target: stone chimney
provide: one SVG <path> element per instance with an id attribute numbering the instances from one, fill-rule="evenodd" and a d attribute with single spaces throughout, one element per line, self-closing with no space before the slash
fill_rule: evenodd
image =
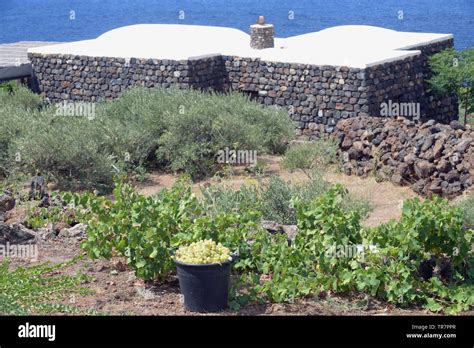
<path id="1" fill-rule="evenodd" d="M 258 49 L 273 48 L 274 46 L 274 26 L 271 24 L 266 24 L 264 16 L 259 16 L 257 23 L 250 26 L 251 38 L 250 46 L 254 49 Z"/>

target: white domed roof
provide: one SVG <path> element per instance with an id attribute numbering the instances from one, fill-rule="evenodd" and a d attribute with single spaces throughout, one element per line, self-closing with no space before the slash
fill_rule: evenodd
<path id="1" fill-rule="evenodd" d="M 47 54 L 65 54 L 107 57 L 164 59 L 181 60 L 203 55 L 216 54 L 258 58 L 270 61 L 322 65 L 348 66 L 361 68 L 418 54 L 420 51 L 405 51 L 409 48 L 452 38 L 450 34 L 438 34 L 398 32 L 393 30 L 371 26 L 351 25 L 334 27 L 315 32 L 282 39 L 275 38 L 275 48 L 256 50 L 250 48 L 250 36 L 242 31 L 231 28 L 207 26 L 164 24 L 141 24 L 118 28 L 105 33 L 94 40 L 88 40 L 30 49 L 29 52 Z"/>

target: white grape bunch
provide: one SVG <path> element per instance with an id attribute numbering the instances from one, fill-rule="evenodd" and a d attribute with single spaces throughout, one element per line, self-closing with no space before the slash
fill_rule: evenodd
<path id="1" fill-rule="evenodd" d="M 210 264 L 223 263 L 227 261 L 233 260 L 230 254 L 230 250 L 219 243 L 217 244 L 211 240 L 204 240 L 192 243 L 188 246 L 181 246 L 175 254 L 175 259 L 181 263 L 190 264 Z"/>

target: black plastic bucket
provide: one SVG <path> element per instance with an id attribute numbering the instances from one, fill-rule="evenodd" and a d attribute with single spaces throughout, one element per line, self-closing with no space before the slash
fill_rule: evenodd
<path id="1" fill-rule="evenodd" d="M 198 312 L 215 312 L 225 310 L 228 303 L 228 295 L 230 279 L 230 270 L 232 261 L 228 261 L 224 263 L 220 264 L 197 265 L 185 264 L 175 260 L 174 261 L 177 267 L 177 272 L 181 291 L 184 297 L 184 303 L 186 308 L 191 311 Z"/>

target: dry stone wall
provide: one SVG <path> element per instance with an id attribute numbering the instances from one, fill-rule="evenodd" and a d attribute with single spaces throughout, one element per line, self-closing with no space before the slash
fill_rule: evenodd
<path id="1" fill-rule="evenodd" d="M 416 48 L 423 54 L 412 57 L 363 69 L 337 66 L 323 66 L 264 61 L 260 59 L 230 56 L 212 55 L 179 61 L 156 59 L 133 59 L 127 60 L 122 58 L 29 54 L 39 92 L 52 102 L 67 100 L 72 101 L 93 101 L 117 98 L 127 89 L 133 86 L 193 88 L 223 91 L 231 90 L 244 92 L 265 105 L 274 105 L 288 109 L 289 116 L 295 121 L 299 134 L 314 138 L 322 132 L 333 132 L 337 123 L 341 120 L 359 116 L 381 116 L 381 103 L 420 103 L 420 120 L 433 119 L 447 123 L 457 117 L 457 100 L 449 97 L 438 99 L 430 95 L 425 81 L 429 73 L 426 62 L 429 55 L 453 45 L 452 39 L 441 42 Z"/>
<path id="2" fill-rule="evenodd" d="M 287 108 L 290 116 L 296 123 L 302 134 L 310 134 L 321 131 L 332 132 L 338 120 L 359 115 L 368 115 L 367 89 L 364 85 L 364 77 L 361 73 L 361 69 L 355 68 L 328 66 L 318 66 L 306 64 L 294 64 L 263 61 L 259 59 L 253 59 L 234 57 L 224 57 L 232 90 L 237 90 L 249 93 L 260 102 L 266 105 L 274 105 Z"/>
<path id="3" fill-rule="evenodd" d="M 458 100 L 451 96 L 437 97 L 429 93 L 426 85 L 424 91 L 420 99 L 423 104 L 426 111 L 426 119 L 436 119 L 448 124 L 449 119 L 457 119 L 458 107 Z M 453 38 L 448 40 L 412 48 L 412 50 L 420 50 L 421 54 L 420 59 L 422 63 L 422 72 L 424 81 L 431 78 L 432 74 L 428 65 L 428 58 L 434 54 L 440 52 L 445 49 L 454 47 L 454 42 Z"/>
<path id="4" fill-rule="evenodd" d="M 29 58 L 33 66 L 39 90 L 43 96 L 52 102 L 65 101 L 88 101 L 92 102 L 104 99 L 113 99 L 118 97 L 127 89 L 134 86 L 169 88 L 173 86 L 179 88 L 191 88 L 225 90 L 227 85 L 227 78 L 222 57 L 219 55 L 203 56 L 183 61 L 147 59 L 132 59 L 62 55 L 46 55 L 30 54 Z"/>
<path id="5" fill-rule="evenodd" d="M 403 116 L 423 121 L 434 119 L 440 122 L 447 123 L 457 119 L 458 107 L 457 98 L 450 96 L 438 97 L 429 93 L 429 87 L 425 81 L 431 77 L 431 73 L 428 66 L 428 58 L 432 55 L 453 46 L 453 40 L 448 40 L 424 46 L 414 48 L 411 50 L 421 50 L 421 55 L 411 57 L 401 60 L 378 65 L 365 69 L 366 81 L 370 97 L 369 104 L 369 114 L 372 116 L 381 116 L 381 103 L 387 103 L 405 106 L 412 103 L 419 104 L 419 115 L 406 115 L 400 114 L 394 116 Z M 418 108 L 418 104 L 414 107 Z"/>
<path id="6" fill-rule="evenodd" d="M 458 121 L 452 121 L 449 125 L 437 123 L 433 119 L 421 124 L 405 118 L 390 119 L 375 117 L 359 117 L 338 122 L 335 132 L 331 135 L 339 140 L 340 148 L 340 157 L 343 161 L 343 169 L 346 174 L 362 176 L 374 175 L 382 179 L 391 181 L 396 184 L 410 186 L 417 192 L 424 195 L 438 194 L 447 197 L 455 196 L 472 186 L 474 171 L 474 131 L 468 126 L 464 127 Z"/>

